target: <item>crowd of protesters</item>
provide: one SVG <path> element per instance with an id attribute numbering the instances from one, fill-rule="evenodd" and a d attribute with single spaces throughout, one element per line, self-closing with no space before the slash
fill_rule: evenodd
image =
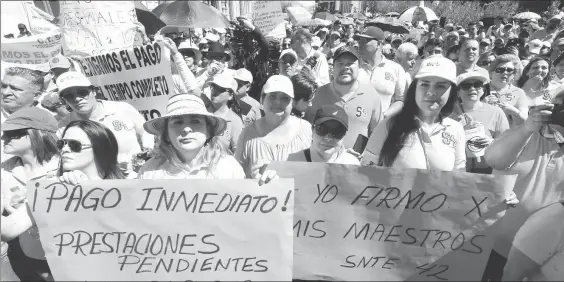
<path id="1" fill-rule="evenodd" d="M 49 73 L 18 67 L 8 67 L 2 79 L 2 226 L 2 280 L 40 281 L 52 279 L 33 219 L 26 206 L 26 183 L 42 179 L 57 179 L 72 184 L 95 179 L 134 179 L 253 178 L 263 185 L 278 175 L 267 166 L 274 161 L 313 162 L 450 171 L 514 176 L 506 204 L 519 207 L 507 210 L 484 279 L 515 281 L 564 281 L 564 32 L 561 13 L 541 21 L 535 20 L 510 21 L 500 16 L 487 30 L 481 22 L 473 22 L 464 27 L 449 21 L 441 27 L 437 21 L 416 24 L 424 33 L 420 39 L 390 34 L 375 26 L 360 22 L 344 25 L 337 21 L 329 27 L 287 27 L 287 38 L 267 39 L 250 20 L 242 18 L 231 28 L 194 29 L 189 33 L 149 36 L 150 40 L 162 41 L 171 52 L 175 94 L 169 97 L 165 115 L 147 122 L 129 103 L 101 100 L 87 77 L 74 66 L 73 58 L 58 55 L 51 60 Z"/>

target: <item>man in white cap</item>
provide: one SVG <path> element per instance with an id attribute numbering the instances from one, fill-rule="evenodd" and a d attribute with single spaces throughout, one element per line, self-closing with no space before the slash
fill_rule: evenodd
<path id="1" fill-rule="evenodd" d="M 236 100 L 232 109 L 235 112 L 240 115 L 242 119 L 245 126 L 253 122 L 261 117 L 261 104 L 256 100 L 248 95 L 248 92 L 251 88 L 253 81 L 253 77 L 251 73 L 246 68 L 242 68 L 235 71 L 233 77 L 237 83 L 237 89 L 235 95 Z"/>
<path id="2" fill-rule="evenodd" d="M 56 79 L 62 74 L 71 70 L 72 64 L 69 59 L 62 55 L 63 54 L 58 54 L 52 58 L 49 62 L 50 69 L 49 74 L 50 78 L 49 81 L 46 81 L 47 85 L 46 92 L 56 92 L 57 90 L 56 83 Z"/>

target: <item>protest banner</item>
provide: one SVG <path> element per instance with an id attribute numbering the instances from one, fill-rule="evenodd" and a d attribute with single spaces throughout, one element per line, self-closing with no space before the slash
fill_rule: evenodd
<path id="1" fill-rule="evenodd" d="M 51 181 L 31 182 L 28 186 L 28 204 L 36 223 L 43 248 L 55 281 L 231 281 L 291 281 L 292 263 L 293 180 L 277 179 L 260 188 L 257 180 L 115 180 L 87 181 L 76 186 Z"/>
<path id="2" fill-rule="evenodd" d="M 312 19 L 312 14 L 308 12 L 305 8 L 301 7 L 287 7 L 286 10 L 291 23 L 294 25 L 298 23 L 298 22 L 305 21 L 311 19 Z"/>
<path id="3" fill-rule="evenodd" d="M 59 1 L 60 5 L 60 14 L 62 33 L 63 38 L 62 45 L 66 56 L 76 55 L 89 56 L 118 50 L 135 46 L 142 45 L 142 37 L 138 33 L 138 24 L 134 3 L 133 1 Z"/>
<path id="4" fill-rule="evenodd" d="M 43 33 L 25 37 L 10 39 L 3 39 L 1 43 L 1 59 L 2 63 L 11 63 L 16 66 L 24 67 L 44 71 L 49 71 L 48 62 L 55 56 L 61 52 L 61 36 L 59 30 L 50 30 L 50 31 Z"/>
<path id="5" fill-rule="evenodd" d="M 130 103 L 143 115 L 146 120 L 157 118 L 165 113 L 169 95 L 173 93 L 174 86 L 171 71 L 170 52 L 162 42 L 154 42 L 147 45 L 123 49 L 79 59 L 76 60 L 81 70 L 95 87 L 98 96 L 111 101 L 122 101 Z"/>
<path id="6" fill-rule="evenodd" d="M 480 281 L 495 238 L 494 228 L 489 228 L 503 213 L 506 208 L 504 201 L 505 191 L 500 180 L 492 176 L 454 172 L 414 170 L 403 170 L 330 164 L 285 162 L 272 164 L 268 169 L 275 169 L 280 177 L 294 178 L 296 187 L 294 233 L 294 279 L 309 280 L 352 281 L 434 281 L 449 280 Z"/>
<path id="7" fill-rule="evenodd" d="M 284 22 L 284 14 L 281 8 L 281 3 L 278 1 L 253 1 L 253 24 L 260 29 L 262 33 L 265 37 L 276 38 L 284 38 L 286 34 Z"/>

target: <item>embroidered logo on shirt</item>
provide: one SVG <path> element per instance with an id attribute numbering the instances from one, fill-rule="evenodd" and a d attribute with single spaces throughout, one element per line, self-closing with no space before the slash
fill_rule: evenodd
<path id="1" fill-rule="evenodd" d="M 542 96 L 544 100 L 548 101 L 552 101 L 552 97 L 553 98 L 551 94 L 548 90 L 545 90 Z"/>
<path id="2" fill-rule="evenodd" d="M 505 101 L 510 102 L 515 98 L 515 96 L 511 94 L 507 94 L 503 95 L 503 96 L 505 100 Z"/>
<path id="3" fill-rule="evenodd" d="M 393 75 L 389 72 L 385 72 L 385 79 L 389 81 L 394 82 L 394 80 Z"/>
<path id="4" fill-rule="evenodd" d="M 358 106 L 356 110 L 356 117 L 366 117 L 367 115 L 367 113 L 365 109 L 359 106 Z"/>
<path id="5" fill-rule="evenodd" d="M 114 120 L 112 123 L 113 126 L 115 131 L 119 131 L 124 130 L 128 131 L 133 130 L 127 126 L 124 122 L 118 120 Z"/>
<path id="6" fill-rule="evenodd" d="M 446 132 L 443 132 L 441 136 L 442 136 L 442 142 L 446 145 L 452 148 L 456 147 L 457 143 L 457 141 L 453 135 L 445 131 Z"/>

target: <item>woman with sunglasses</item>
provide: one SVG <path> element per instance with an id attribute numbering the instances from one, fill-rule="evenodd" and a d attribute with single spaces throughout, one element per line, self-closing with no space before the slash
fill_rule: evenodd
<path id="1" fill-rule="evenodd" d="M 308 121 L 301 119 L 291 115 L 292 105 L 294 98 L 294 93 L 292 83 L 290 79 L 284 76 L 278 75 L 274 75 L 269 78 L 262 89 L 261 100 L 265 116 L 244 128 L 240 136 L 235 156 L 243 168 L 247 177 L 252 178 L 259 178 L 264 175 L 262 171 L 270 162 L 287 160 L 288 156 L 293 153 L 303 150 L 310 147 L 312 134 L 311 125 Z"/>
<path id="2" fill-rule="evenodd" d="M 345 110 L 341 107 L 332 104 L 320 107 L 315 116 L 312 129 L 313 133 L 311 147 L 307 149 L 289 155 L 288 161 L 309 162 L 318 162 L 343 164 L 360 165 L 358 158 L 346 150 L 343 144 L 343 139 L 348 129 L 348 116 Z"/>
<path id="3" fill-rule="evenodd" d="M 2 241 L 2 250 L 6 248 L 8 241 L 10 250 L 9 257 L 11 264 L 21 280 L 26 281 L 30 280 L 37 281 L 48 279 L 50 272 L 42 247 L 38 239 L 38 228 L 32 228 L 32 221 L 27 213 L 26 198 L 26 186 L 29 181 L 37 181 L 55 177 L 59 160 L 57 153 L 56 140 L 57 122 L 51 113 L 39 108 L 31 107 L 19 110 L 10 116 L 0 127 L 3 132 L 4 150 L 13 157 L 2 163 L 0 172 L 1 176 L 1 188 L 7 202 L 4 206 L 9 215 L 3 216 L 1 229 Z"/>
<path id="4" fill-rule="evenodd" d="M 290 49 L 286 49 L 281 52 L 279 60 L 279 69 L 280 75 L 286 76 L 287 77 L 291 77 L 296 74 L 298 73 L 297 65 L 298 67 L 297 62 L 298 58 L 297 54 L 294 50 Z"/>
<path id="5" fill-rule="evenodd" d="M 123 170 L 132 170 L 133 159 L 139 154 L 152 150 L 154 143 L 154 138 L 143 130 L 143 125 L 145 118 L 129 103 L 123 102 L 100 100 L 96 98 L 96 92 L 94 87 L 84 74 L 76 72 L 68 72 L 61 75 L 57 80 L 57 85 L 59 89 L 59 96 L 72 110 L 71 114 L 66 118 L 58 122 L 61 129 L 73 121 L 86 120 L 90 120 L 98 122 L 110 129 L 120 145 L 118 158 L 120 166 Z"/>
<path id="6" fill-rule="evenodd" d="M 525 93 L 529 100 L 530 106 L 542 104 L 550 102 L 552 98 L 550 92 L 558 86 L 549 83 L 552 64 L 550 62 L 548 58 L 542 57 L 533 57 L 523 70 L 522 76 L 518 80 L 516 86 L 524 90 Z"/>
<path id="7" fill-rule="evenodd" d="M 499 137 L 506 130 L 510 128 L 506 117 L 503 111 L 498 107 L 482 102 L 482 98 L 489 90 L 489 77 L 484 76 L 481 72 L 473 71 L 461 75 L 457 77 L 459 103 L 455 107 L 451 117 L 461 123 L 466 131 L 466 171 L 474 173 L 491 174 L 492 170 L 485 162 L 483 157 L 484 149 L 492 142 L 494 138 Z"/>
<path id="8" fill-rule="evenodd" d="M 528 118 L 529 101 L 524 91 L 512 84 L 516 77 L 521 71 L 522 66 L 517 56 L 510 54 L 499 55 L 490 65 L 489 70 L 491 79 L 490 86 L 490 95 L 483 97 L 486 102 L 500 107 L 505 113 L 511 129 L 523 123 Z"/>
<path id="9" fill-rule="evenodd" d="M 362 161 L 362 165 L 374 165 L 388 167 L 424 169 L 448 171 L 459 170 L 465 170 L 466 157 L 465 152 L 465 137 L 462 125 L 449 117 L 452 112 L 457 100 L 456 85 L 456 64 L 441 55 L 434 55 L 422 61 L 421 67 L 415 76 L 405 95 L 405 105 L 398 114 L 380 123 L 371 135 L 366 147 Z"/>

